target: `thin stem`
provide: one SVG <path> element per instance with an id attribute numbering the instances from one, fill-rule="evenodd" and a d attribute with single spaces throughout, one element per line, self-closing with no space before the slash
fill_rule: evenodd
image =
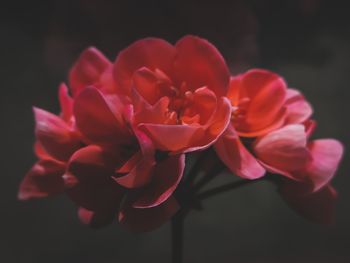
<path id="1" fill-rule="evenodd" d="M 231 183 L 217 187 L 210 189 L 198 194 L 197 196 L 198 200 L 203 200 L 216 195 L 227 192 L 234 189 L 242 187 L 246 185 L 255 183 L 256 182 L 261 181 L 261 179 L 258 179 L 254 180 L 242 180 Z"/>
<path id="2" fill-rule="evenodd" d="M 195 163 L 191 168 L 191 169 L 188 174 L 186 181 L 189 185 L 193 185 L 192 184 L 198 175 L 200 174 L 200 170 L 201 170 L 203 166 L 203 162 L 210 156 L 211 152 L 210 150 L 205 150 L 204 152 L 200 153 L 200 155 L 195 162 Z"/>
<path id="3" fill-rule="evenodd" d="M 172 263 L 182 263 L 183 259 L 183 236 L 184 220 L 184 216 L 180 210 L 179 213 L 173 217 L 171 222 L 172 240 Z"/>

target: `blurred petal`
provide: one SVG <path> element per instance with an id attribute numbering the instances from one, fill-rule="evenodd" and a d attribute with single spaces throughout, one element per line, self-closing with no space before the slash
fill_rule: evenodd
<path id="1" fill-rule="evenodd" d="M 35 130 L 36 136 L 38 140 L 46 152 L 50 155 L 60 160 L 67 160 L 71 155 L 75 151 L 80 147 L 80 139 L 67 123 L 57 116 L 53 114 L 38 108 L 33 108 L 35 116 L 36 125 Z"/>
<path id="2" fill-rule="evenodd" d="M 154 207 L 159 205 L 164 202 L 170 197 L 177 187 L 182 178 L 185 165 L 185 154 L 180 154 L 182 155 L 170 156 L 160 162 L 155 166 L 154 174 L 152 178 L 152 182 L 145 188 L 138 191 L 140 192 L 136 194 L 137 198 L 132 207 L 139 208 L 145 208 Z"/>
<path id="3" fill-rule="evenodd" d="M 148 68 L 152 71 L 159 69 L 168 75 L 170 74 L 176 52 L 175 48 L 170 44 L 162 39 L 154 38 L 146 38 L 135 42 L 125 49 L 120 52 L 116 60 L 114 67 L 114 76 L 117 82 L 120 87 L 126 94 L 130 94 L 132 81 L 132 77 L 135 71 L 144 67 Z"/>
<path id="4" fill-rule="evenodd" d="M 88 87 L 100 82 L 103 73 L 109 69 L 112 65 L 111 63 L 100 51 L 93 47 L 90 47 L 83 51 L 77 61 L 73 66 L 70 72 L 69 78 L 70 86 L 72 90 L 73 96 L 77 96 L 84 88 Z"/>
<path id="5" fill-rule="evenodd" d="M 110 211 L 94 211 L 88 210 L 82 207 L 81 206 L 78 210 L 78 214 L 80 221 L 84 224 L 88 225 L 93 228 L 97 228 L 102 227 L 111 223 L 112 223 L 116 216 L 117 212 L 112 210 Z M 117 210 L 118 206 L 116 209 Z"/>
<path id="6" fill-rule="evenodd" d="M 233 127 L 230 125 L 222 136 L 217 141 L 214 146 L 217 153 L 219 157 L 234 174 L 246 179 L 256 179 L 261 177 L 265 174 L 265 170 L 259 163 L 255 158 L 243 145 Z"/>
<path id="7" fill-rule="evenodd" d="M 278 130 L 272 132 L 256 140 L 254 144 L 254 151 L 259 160 L 276 169 L 283 172 L 283 175 L 297 180 L 301 178 L 296 178 L 290 173 L 302 169 L 310 158 L 309 152 L 306 146 L 306 135 L 304 125 L 292 124 L 294 125 L 288 125 Z"/>
<path id="8" fill-rule="evenodd" d="M 216 47 L 204 39 L 189 35 L 180 39 L 176 44 L 177 55 L 174 66 L 174 71 L 177 77 L 178 81 L 177 85 L 181 85 L 184 81 L 193 91 L 198 88 L 206 86 L 218 96 L 222 96 L 226 95 L 229 83 L 229 77 L 230 77 L 228 68 L 224 59 Z"/>
<path id="9" fill-rule="evenodd" d="M 26 175 L 22 181 L 19 188 L 18 199 L 22 200 L 26 200 L 34 198 L 42 198 L 58 194 L 64 192 L 64 182 L 62 176 L 65 170 L 65 166 L 64 163 L 52 160 L 43 160 L 37 162 Z"/>
<path id="10" fill-rule="evenodd" d="M 159 227 L 163 224 L 170 220 L 173 215 L 179 210 L 179 206 L 177 202 L 174 197 L 170 197 L 164 202 L 158 206 L 150 208 L 132 208 L 132 200 L 125 200 L 122 205 L 119 214 L 119 222 L 126 227 L 131 230 L 137 232 L 144 232 L 151 231 Z"/>
<path id="11" fill-rule="evenodd" d="M 293 123 L 302 123 L 308 119 L 312 114 L 313 111 L 311 105 L 307 102 L 302 94 L 298 91 L 294 89 L 288 89 L 287 92 L 287 99 L 285 104 L 287 108 L 287 116 L 286 123 L 290 124 Z"/>
<path id="12" fill-rule="evenodd" d="M 73 100 L 68 94 L 68 90 L 67 86 L 63 83 L 62 83 L 59 88 L 59 99 L 61 110 L 61 117 L 64 121 L 68 123 L 71 119 L 73 115 Z"/>
<path id="13" fill-rule="evenodd" d="M 332 186 L 328 185 L 316 192 L 312 193 L 304 191 L 304 186 L 299 183 L 289 182 L 289 181 L 282 185 L 280 189 L 280 193 L 283 198 L 289 206 L 299 214 L 305 218 L 316 223 L 325 224 L 330 224 L 334 221 L 335 201 L 336 203 L 337 194 L 335 190 Z"/>

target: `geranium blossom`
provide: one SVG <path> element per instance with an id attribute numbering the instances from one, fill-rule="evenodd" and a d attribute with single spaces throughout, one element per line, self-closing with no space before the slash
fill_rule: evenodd
<path id="1" fill-rule="evenodd" d="M 321 222 L 330 222 L 336 193 L 330 184 L 341 159 L 343 150 L 341 143 L 333 139 L 309 140 L 315 128 L 315 121 L 311 120 L 312 108 L 299 91 L 289 88 L 283 78 L 274 73 L 264 70 L 251 70 L 243 74 L 231 77 L 225 61 L 217 49 L 206 40 L 192 36 L 185 36 L 173 45 L 159 38 L 148 38 L 137 41 L 120 52 L 115 61 L 111 61 L 95 48 L 85 49 L 69 71 L 68 86 L 61 84 L 59 88 L 59 98 L 61 112 L 58 116 L 38 108 L 34 108 L 36 141 L 34 147 L 38 160 L 21 182 L 18 197 L 22 200 L 41 198 L 64 193 L 78 206 L 78 215 L 82 222 L 94 227 L 106 225 L 116 219 L 124 226 L 135 231 L 148 231 L 158 227 L 174 216 L 183 207 L 175 193 L 181 185 L 185 168 L 185 156 L 192 152 L 204 152 L 213 145 L 218 155 L 232 173 L 246 179 L 257 179 L 263 177 L 267 172 L 282 175 L 278 181 L 279 192 L 289 205 L 307 218 Z M 202 167 L 215 167 L 217 159 L 213 158 Z M 193 198 L 195 192 L 192 181 L 185 186 L 194 192 L 187 195 Z"/>

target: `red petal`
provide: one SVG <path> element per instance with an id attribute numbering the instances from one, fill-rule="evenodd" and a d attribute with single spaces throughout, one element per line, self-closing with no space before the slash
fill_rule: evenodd
<path id="1" fill-rule="evenodd" d="M 185 165 L 185 154 L 180 154 L 182 155 L 170 156 L 160 162 L 155 166 L 154 174 L 152 177 L 152 181 L 145 189 L 140 189 L 138 193 L 136 193 L 137 198 L 132 207 L 139 208 L 148 208 L 157 206 L 166 201 L 172 194 L 176 189 L 178 185 L 182 178 Z"/>
<path id="2" fill-rule="evenodd" d="M 146 135 L 139 131 L 134 131 L 139 141 L 141 152 L 140 157 L 135 164 L 135 166 L 129 171 L 127 175 L 120 177 L 114 177 L 113 179 L 121 185 L 127 188 L 137 188 L 143 186 L 148 183 L 152 179 L 151 177 L 153 173 L 153 168 L 155 164 L 154 156 L 155 152 L 154 147 L 150 139 Z M 126 168 L 124 164 L 122 168 Z M 130 158 L 132 159 L 135 157 L 133 156 Z M 120 170 L 116 171 L 120 173 Z"/>
<path id="3" fill-rule="evenodd" d="M 162 39 L 154 38 L 147 38 L 135 42 L 125 49 L 119 53 L 114 66 L 114 76 L 117 82 L 120 87 L 126 94 L 130 94 L 132 81 L 132 77 L 135 71 L 144 67 L 145 67 L 153 71 L 159 69 L 168 75 L 170 74 L 172 67 L 176 51 L 174 47 L 170 44 Z"/>
<path id="4" fill-rule="evenodd" d="M 292 124 L 294 125 L 288 125 L 278 130 L 272 132 L 260 138 L 258 138 L 254 144 L 254 151 L 259 159 L 264 163 L 280 171 L 284 171 L 283 175 L 290 177 L 293 179 L 301 179 L 299 178 L 294 178 L 291 172 L 300 170 L 305 166 L 310 157 L 309 151 L 307 150 L 306 143 L 306 135 L 304 125 Z"/>
<path id="5" fill-rule="evenodd" d="M 312 114 L 313 111 L 311 105 L 306 101 L 304 97 L 299 91 L 292 89 L 288 89 L 287 92 L 287 99 L 285 104 L 287 108 L 287 117 L 286 122 L 290 124 L 293 123 L 302 123 L 308 119 Z"/>
<path id="6" fill-rule="evenodd" d="M 86 87 L 99 83 L 101 79 L 103 73 L 107 71 L 112 65 L 109 61 L 100 51 L 93 47 L 90 47 L 82 52 L 79 58 L 72 68 L 70 72 L 69 78 L 70 86 L 72 90 L 73 96 L 75 96 Z"/>
<path id="7" fill-rule="evenodd" d="M 314 193 L 304 192 L 305 187 L 301 184 L 290 182 L 286 182 L 280 189 L 280 193 L 289 206 L 299 214 L 307 219 L 317 223 L 326 224 L 330 224 L 334 221 L 334 217 L 335 203 L 337 196 L 337 194 L 333 187 L 329 185 Z"/>
<path id="8" fill-rule="evenodd" d="M 46 152 L 50 155 L 60 160 L 67 160 L 75 150 L 76 151 L 80 146 L 80 140 L 76 132 L 73 131 L 69 125 L 65 123 L 62 119 L 55 115 L 46 111 L 42 110 L 38 108 L 34 108 L 35 119 L 36 121 L 35 133 L 38 140 Z"/>
<path id="9" fill-rule="evenodd" d="M 223 96 L 227 93 L 229 82 L 229 71 L 224 59 L 215 46 L 210 43 L 206 40 L 191 35 L 181 38 L 176 44 L 177 55 L 174 66 L 174 71 L 177 77 L 177 85 L 181 85 L 182 82 L 185 82 L 189 88 L 193 91 L 201 87 L 206 86 L 213 91 L 218 96 Z"/>
<path id="10" fill-rule="evenodd" d="M 177 202 L 174 197 L 170 197 L 167 201 L 158 206 L 150 208 L 133 208 L 131 204 L 132 204 L 132 200 L 127 200 L 123 203 L 119 213 L 119 222 L 129 229 L 136 232 L 144 232 L 151 231 L 159 227 L 163 224 L 167 222 L 178 210 L 179 206 Z"/>
<path id="11" fill-rule="evenodd" d="M 90 140 L 95 143 L 111 145 L 112 144 L 128 143 L 130 134 L 128 129 L 124 123 L 121 116 L 121 112 L 118 113 L 113 110 L 107 100 L 100 91 L 95 88 L 90 87 L 83 90 L 75 100 L 74 107 L 74 111 L 77 126 L 82 133 Z"/>
<path id="12" fill-rule="evenodd" d="M 310 181 L 313 186 L 313 191 L 317 191 L 323 187 L 328 184 L 333 177 L 337 169 L 342 157 L 343 153 L 343 148 L 342 144 L 338 141 L 333 139 L 319 139 L 321 140 L 316 140 L 309 143 L 308 147 L 311 153 L 312 159 L 307 167 L 303 173 L 307 181 Z"/>
<path id="13" fill-rule="evenodd" d="M 41 198 L 50 196 L 58 194 L 64 192 L 64 182 L 62 176 L 65 170 L 65 164 L 57 161 L 49 160 L 43 160 L 37 162 L 26 175 L 22 181 L 20 185 L 18 196 L 19 200 L 26 200 L 34 198 Z"/>
<path id="14" fill-rule="evenodd" d="M 222 136 L 217 141 L 214 146 L 217 153 L 219 157 L 234 174 L 246 179 L 256 179 L 261 177 L 265 174 L 265 170 L 259 163 L 255 158 L 244 146 L 241 142 L 237 134 L 234 130 L 234 128 L 230 125 Z"/>
<path id="15" fill-rule="evenodd" d="M 124 191 L 111 177 L 114 173 L 114 165 L 118 165 L 119 160 L 117 156 L 110 152 L 107 152 L 100 147 L 95 145 L 90 145 L 76 152 L 70 160 L 67 173 L 67 176 L 74 176 L 77 182 L 73 186 L 66 190 L 71 199 L 79 205 L 89 210 L 96 211 L 109 211 L 118 207 Z"/>
<path id="16" fill-rule="evenodd" d="M 283 123 L 285 116 L 285 109 L 283 106 L 285 102 L 287 86 L 283 79 L 276 74 L 265 70 L 254 69 L 249 71 L 244 74 L 232 79 L 231 82 L 230 89 L 239 89 L 235 92 L 229 90 L 229 94 L 236 96 L 238 91 L 239 99 L 249 99 L 249 105 L 243 109 L 245 112 L 244 119 L 234 122 L 236 129 L 241 136 L 252 137 L 260 136 L 267 133 L 269 131 L 280 127 Z M 232 103 L 239 103 L 236 98 L 232 98 Z M 240 105 L 234 104 L 235 107 Z"/>
<path id="17" fill-rule="evenodd" d="M 196 144 L 199 139 L 203 138 L 204 132 L 203 127 L 195 125 L 174 125 L 152 124 L 140 124 L 139 126 L 151 139 L 154 143 L 156 148 L 165 151 L 183 151 Z"/>

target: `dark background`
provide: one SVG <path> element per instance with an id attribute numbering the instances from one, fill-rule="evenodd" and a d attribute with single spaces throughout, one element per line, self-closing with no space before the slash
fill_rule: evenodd
<path id="1" fill-rule="evenodd" d="M 19 203 L 16 198 L 19 182 L 35 160 L 32 150 L 33 136 L 33 119 L 31 106 L 35 105 L 54 112 L 58 111 L 56 92 L 58 84 L 65 80 L 70 66 L 81 50 L 90 45 L 95 45 L 111 59 L 115 59 L 117 52 L 135 40 L 148 36 L 162 37 L 173 43 L 185 34 L 194 34 L 206 38 L 217 46 L 226 59 L 232 71 L 236 73 L 252 67 L 262 67 L 276 71 L 285 77 L 290 86 L 300 89 L 313 104 L 316 118 L 319 124 L 316 137 L 334 137 L 340 139 L 349 150 L 350 48 L 350 9 L 333 1 L 303 0 L 285 1 L 213 1 L 209 4 L 202 1 L 180 3 L 176 1 L 99 1 L 95 0 L 67 1 L 58 1 L 27 2 L 6 1 L 1 4 L 0 43 L 1 85 L 0 90 L 1 134 L 0 262 L 46 263 L 93 262 L 111 263 L 122 262 L 169 262 L 170 250 L 170 228 L 168 224 L 149 234 L 132 234 L 116 224 L 100 230 L 91 230 L 78 222 L 74 205 L 65 197 Z M 272 186 L 266 183 L 260 183 L 217 197 L 206 202 L 204 212 L 192 212 L 186 221 L 185 262 L 235 262 L 239 263 L 282 262 L 316 263 L 329 262 L 350 262 L 350 181 L 348 156 L 346 155 L 333 183 L 339 193 L 336 224 L 332 226 L 321 226 L 310 223 L 299 217 L 284 204 Z M 216 179 L 215 183 L 234 180 L 233 176 L 226 174 Z"/>

